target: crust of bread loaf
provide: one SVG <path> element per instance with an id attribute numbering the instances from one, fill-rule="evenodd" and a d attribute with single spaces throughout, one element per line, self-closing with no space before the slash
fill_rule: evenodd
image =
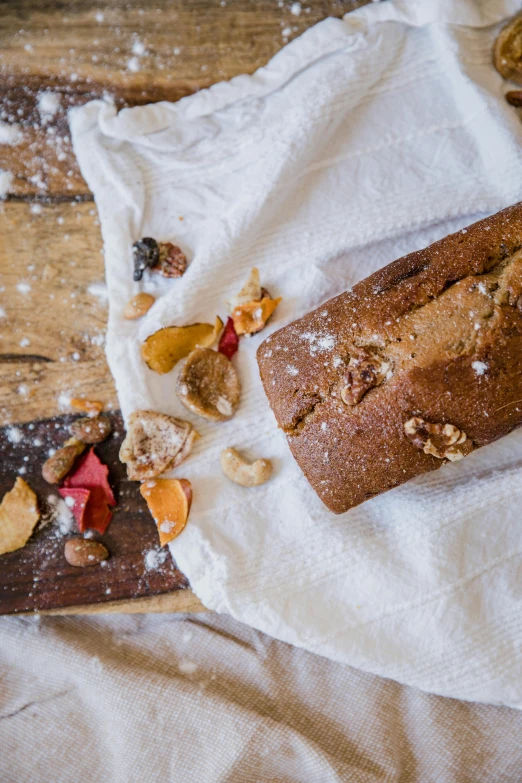
<path id="1" fill-rule="evenodd" d="M 522 425 L 522 206 L 521 202 L 423 249 L 397 260 L 295 322 L 279 330 L 262 343 L 257 353 L 262 383 L 279 426 L 285 431 L 292 453 L 315 491 L 329 509 L 337 514 L 425 472 L 441 468 L 447 461 L 425 453 L 405 436 L 404 423 L 416 415 L 431 423 L 451 423 L 467 434 L 468 451 L 488 444 Z M 362 350 L 369 350 L 391 366 L 383 383 L 368 390 L 356 405 L 346 405 L 340 395 L 350 358 Z"/>

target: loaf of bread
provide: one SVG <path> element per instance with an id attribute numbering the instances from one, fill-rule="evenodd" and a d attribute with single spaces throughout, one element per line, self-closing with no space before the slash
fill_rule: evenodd
<path id="1" fill-rule="evenodd" d="M 312 486 L 329 509 L 339 514 L 416 476 L 456 460 L 512 431 L 522 423 L 522 202 L 394 262 L 302 318 L 276 332 L 259 346 L 258 359 L 262 381 L 277 422 L 286 434 L 292 453 Z"/>

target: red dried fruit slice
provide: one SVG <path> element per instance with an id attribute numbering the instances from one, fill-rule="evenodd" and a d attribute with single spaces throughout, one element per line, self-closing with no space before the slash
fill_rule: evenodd
<path id="1" fill-rule="evenodd" d="M 79 488 L 69 488 L 63 487 L 58 489 L 60 496 L 65 499 L 70 497 L 74 502 L 73 506 L 69 506 L 71 511 L 74 516 L 78 526 L 79 531 L 83 532 L 87 527 L 84 522 L 85 511 L 90 495 L 90 490 Z"/>
<path id="2" fill-rule="evenodd" d="M 237 352 L 239 345 L 239 338 L 236 332 L 233 319 L 229 316 L 219 342 L 218 351 L 224 355 L 229 359 Z"/>
<path id="3" fill-rule="evenodd" d="M 60 491 L 60 495 L 80 498 L 80 493 L 89 493 L 81 513 L 78 509 L 79 517 L 75 512 L 75 508 L 72 509 L 78 524 L 81 533 L 86 529 L 95 529 L 101 533 L 105 532 L 112 518 L 112 513 L 108 505 L 114 506 L 116 502 L 111 488 L 108 482 L 108 467 L 102 463 L 92 448 L 79 460 L 76 468 L 66 478 Z"/>
<path id="4" fill-rule="evenodd" d="M 92 491 L 99 490 L 96 495 L 103 498 L 108 505 L 114 506 L 116 503 L 112 490 L 108 482 L 108 467 L 102 463 L 95 453 L 92 447 L 78 462 L 76 467 L 72 472 L 68 474 L 62 486 L 66 487 L 88 489 Z"/>

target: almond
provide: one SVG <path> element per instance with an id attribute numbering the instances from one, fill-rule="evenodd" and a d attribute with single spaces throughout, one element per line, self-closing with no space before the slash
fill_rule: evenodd
<path id="1" fill-rule="evenodd" d="M 105 416 L 99 416 L 95 417 L 86 417 L 78 419 L 71 423 L 69 430 L 74 437 L 86 444 L 95 444 L 104 441 L 109 435 L 112 429 L 112 425 L 109 418 Z"/>
<path id="2" fill-rule="evenodd" d="M 100 542 L 93 540 L 78 538 L 68 540 L 65 544 L 64 551 L 65 558 L 70 565 L 77 567 L 83 567 L 97 565 L 108 558 L 109 553 L 106 547 Z"/>
<path id="3" fill-rule="evenodd" d="M 77 457 L 85 450 L 85 444 L 75 438 L 71 438 L 50 457 L 46 461 L 42 467 L 42 476 L 48 483 L 55 484 L 59 483 L 69 472 L 72 468 Z"/>
<path id="4" fill-rule="evenodd" d="M 143 292 L 141 292 L 134 296 L 125 306 L 123 312 L 124 318 L 128 320 L 135 320 L 144 316 L 155 302 L 155 298 L 153 295 Z"/>

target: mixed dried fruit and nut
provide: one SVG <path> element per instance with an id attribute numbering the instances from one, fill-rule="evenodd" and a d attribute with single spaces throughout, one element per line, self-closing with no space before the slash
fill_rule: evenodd
<path id="1" fill-rule="evenodd" d="M 239 407 L 241 388 L 238 374 L 231 360 L 239 350 L 240 337 L 254 334 L 263 329 L 282 299 L 273 299 L 261 285 L 258 270 L 254 268 L 240 292 L 227 303 L 229 312 L 225 325 L 217 315 L 213 323 L 173 324 L 151 334 L 141 346 L 142 358 L 152 372 L 166 375 L 179 364 L 179 371 L 173 388 L 183 406 L 192 413 L 210 421 L 225 421 L 233 417 Z M 187 522 L 192 501 L 192 484 L 185 478 L 161 478 L 162 474 L 175 468 L 188 457 L 200 436 L 190 422 L 155 411 L 139 410 L 128 416 L 126 436 L 120 448 L 120 459 L 126 466 L 129 479 L 141 482 L 140 491 L 157 525 L 160 545 L 164 546 L 180 534 Z M 71 407 L 85 414 L 69 425 L 70 437 L 42 465 L 42 477 L 54 486 L 73 514 L 80 534 L 92 530 L 104 534 L 111 521 L 116 501 L 108 480 L 108 468 L 95 452 L 95 446 L 111 435 L 112 425 L 100 401 L 77 398 L 71 399 Z M 0 555 L 25 546 L 40 518 L 36 495 L 23 479 L 18 478 L 12 490 L 5 495 L 0 505 Z M 188 261 L 178 246 L 144 237 L 133 245 L 134 280 L 139 283 L 146 270 L 171 278 L 183 276 Z M 268 459 L 258 459 L 250 463 L 234 448 L 225 448 L 221 455 L 221 468 L 226 478 L 243 487 L 258 487 L 270 478 L 272 466 Z M 75 536 L 66 542 L 63 556 L 72 567 L 86 567 L 100 564 L 110 555 L 103 542 Z M 130 321 L 143 318 L 154 304 L 155 297 L 143 291 L 136 294 L 125 306 L 122 316 Z"/>
<path id="2" fill-rule="evenodd" d="M 518 14 L 501 30 L 494 44 L 493 57 L 494 65 L 504 79 L 522 85 L 522 14 Z M 508 103 L 515 107 L 522 107 L 522 90 L 511 90 L 506 93 L 505 97 Z"/>
<path id="3" fill-rule="evenodd" d="M 254 334 L 265 326 L 281 300 L 272 298 L 266 289 L 261 287 L 259 272 L 255 267 L 240 292 L 227 303 L 229 314 L 225 325 L 218 315 L 213 323 L 174 324 L 161 328 L 150 335 L 141 346 L 141 356 L 151 371 L 165 376 L 179 365 L 174 389 L 179 400 L 191 413 L 211 421 L 225 421 L 233 417 L 239 406 L 241 390 L 239 376 L 231 360 L 239 349 L 240 336 Z M 199 436 L 190 423 L 166 414 L 141 409 L 129 416 L 126 437 L 120 449 L 120 460 L 126 465 L 128 478 L 142 482 L 140 490 L 157 525 L 161 546 L 174 539 L 185 528 L 192 501 L 192 487 L 187 479 L 159 478 L 162 474 L 177 467 L 190 453 Z M 258 486 L 269 479 L 273 467 L 267 459 L 261 459 L 249 464 L 235 449 L 224 449 L 221 459 L 222 471 L 228 478 L 244 487 Z M 165 274 L 164 265 L 176 255 L 169 244 L 167 256 L 161 245 L 146 237 L 134 245 L 135 280 L 141 279 L 145 268 Z M 144 316 L 153 303 L 138 293 L 125 307 L 124 316 L 130 320 Z M 181 276 L 186 269 L 186 258 L 179 268 Z"/>

